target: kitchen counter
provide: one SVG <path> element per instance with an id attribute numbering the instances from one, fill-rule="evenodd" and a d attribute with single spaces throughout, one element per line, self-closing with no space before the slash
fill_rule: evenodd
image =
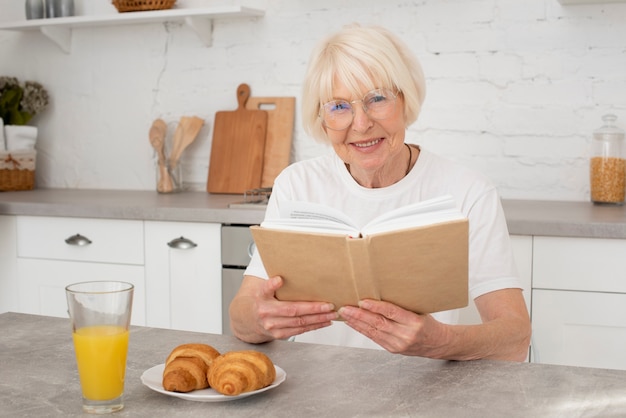
<path id="1" fill-rule="evenodd" d="M 230 209 L 229 204 L 243 201 L 243 195 L 219 195 L 202 192 L 186 192 L 167 194 L 160 194 L 154 191 L 96 190 L 56 189 L 36 189 L 31 191 L 6 192 L 0 193 L 0 214 L 21 215 L 121 219 L 166 221 L 201 222 L 253 224 L 261 223 L 265 211 L 257 209 Z"/>
<path id="2" fill-rule="evenodd" d="M 0 215 L 25 215 L 125 219 L 252 224 L 262 222 L 264 211 L 257 208 L 233 209 L 227 205 L 244 200 L 242 195 L 216 195 L 203 192 L 187 192 L 172 194 L 159 194 L 153 191 L 85 190 L 67 189 L 36 189 L 32 191 L 6 192 L 0 193 Z M 532 235 L 626 239 L 626 206 L 601 206 L 586 202 L 502 200 L 510 233 L 517 235 Z"/>
<path id="3" fill-rule="evenodd" d="M 590 202 L 543 201 L 503 200 L 502 202 L 510 234 L 525 235 L 599 238 L 607 238 L 626 239 L 626 206 L 606 205 L 596 205 Z"/>
<path id="4" fill-rule="evenodd" d="M 492 361 L 451 362 L 395 355 L 382 351 L 278 341 L 253 347 L 232 337 L 143 327 L 131 327 L 125 391 L 125 408 L 113 416 L 126 417 L 181 416 L 276 417 L 310 416 L 463 417 L 505 416 L 511 417 L 568 416 L 626 416 L 626 371 Z M 2 379 L 0 395 L 1 417 L 30 416 L 37 417 L 82 416 L 80 389 L 73 351 L 69 319 L 10 313 L 0 314 L 0 360 Z M 287 373 L 287 380 L 276 388 L 247 398 L 227 402 L 205 403 L 182 400 L 155 392 L 143 385 L 139 379 L 143 371 L 163 362 L 170 350 L 180 343 L 205 342 L 222 351 L 253 348 L 264 352 Z"/>

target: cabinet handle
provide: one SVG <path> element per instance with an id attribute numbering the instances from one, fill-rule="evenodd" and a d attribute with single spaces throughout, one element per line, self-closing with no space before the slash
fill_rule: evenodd
<path id="1" fill-rule="evenodd" d="M 78 246 L 84 246 L 88 245 L 92 243 L 92 241 L 85 237 L 79 234 L 74 234 L 76 235 L 71 236 L 64 241 L 69 245 Z"/>
<path id="2" fill-rule="evenodd" d="M 175 249 L 179 249 L 184 250 L 193 248 L 197 247 L 197 244 L 190 240 L 182 236 L 179 238 L 174 239 L 166 244 L 168 245 L 168 246 Z"/>
<path id="3" fill-rule="evenodd" d="M 248 246 L 247 252 L 249 257 L 252 258 L 255 248 L 256 248 L 255 243 L 253 240 Z"/>

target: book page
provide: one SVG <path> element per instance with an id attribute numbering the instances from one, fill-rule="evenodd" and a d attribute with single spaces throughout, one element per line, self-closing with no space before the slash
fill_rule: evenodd
<path id="1" fill-rule="evenodd" d="M 360 231 L 348 215 L 334 208 L 320 204 L 302 201 L 290 201 L 281 203 L 280 218 L 274 219 L 266 219 L 260 226 L 267 228 L 296 231 L 340 234 L 356 237 L 397 230 L 445 222 L 453 220 L 463 219 L 463 215 L 457 209 L 454 199 L 449 194 L 439 197 L 398 208 L 375 218 L 371 221 Z"/>
<path id="2" fill-rule="evenodd" d="M 457 209 L 454 199 L 449 194 L 439 197 L 398 208 L 375 218 L 362 228 L 362 233 L 364 236 L 407 228 L 422 226 L 458 220 L 464 218 L 463 214 Z"/>
<path id="3" fill-rule="evenodd" d="M 328 206 L 304 201 L 288 201 L 281 204 L 280 212 L 280 218 L 270 219 L 266 219 L 261 225 L 262 227 L 285 230 L 298 231 L 321 232 L 331 233 L 354 236 L 359 236 L 358 228 L 354 224 L 350 217 L 338 210 Z"/>
<path id="4" fill-rule="evenodd" d="M 424 213 L 435 212 L 439 212 L 447 210 L 456 210 L 455 200 L 449 195 L 444 195 L 442 196 L 415 203 L 404 206 L 385 213 L 375 218 L 368 222 L 367 226 L 383 223 L 389 220 L 410 217 Z"/>

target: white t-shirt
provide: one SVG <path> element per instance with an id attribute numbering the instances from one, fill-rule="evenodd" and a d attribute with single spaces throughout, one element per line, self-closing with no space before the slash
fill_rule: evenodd
<path id="1" fill-rule="evenodd" d="M 390 186 L 382 188 L 366 188 L 361 186 L 352 178 L 341 159 L 334 154 L 294 163 L 288 167 L 276 178 L 265 217 L 278 218 L 281 202 L 292 200 L 302 200 L 331 206 L 351 216 L 360 227 L 378 215 L 399 207 L 448 194 L 454 197 L 460 210 L 469 220 L 469 294 L 472 299 L 493 291 L 508 288 L 521 288 L 513 259 L 508 231 L 500 200 L 494 185 L 481 174 L 435 155 L 422 148 L 415 166 L 402 180 Z M 381 348 L 376 343 L 337 320 L 332 326 L 297 336 L 296 341 L 370 348 Z M 268 279 L 258 252 L 255 252 L 245 274 Z M 453 310 L 432 314 L 438 321 L 452 324 L 458 322 L 458 310 Z"/>

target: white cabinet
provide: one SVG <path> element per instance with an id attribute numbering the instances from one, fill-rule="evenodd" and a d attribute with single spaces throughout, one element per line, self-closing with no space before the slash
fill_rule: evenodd
<path id="1" fill-rule="evenodd" d="M 534 238 L 533 270 L 533 288 L 586 291 L 626 293 L 626 240 L 612 239 L 577 238 L 543 237 L 538 236 Z"/>
<path id="2" fill-rule="evenodd" d="M 11 311 L 62 317 L 67 317 L 67 307 L 64 288 L 70 283 L 94 280 L 117 280 L 131 282 L 135 287 L 131 324 L 215 333 L 222 332 L 220 224 L 177 222 L 165 222 L 29 216 L 0 216 L 0 312 Z"/>
<path id="3" fill-rule="evenodd" d="M 607 239 L 542 237 L 534 237 L 532 313 L 533 333 L 533 362 L 581 366 L 626 369 L 626 358 L 624 351 L 626 344 L 626 240 Z"/>
<path id="4" fill-rule="evenodd" d="M 131 324 L 144 325 L 146 321 L 143 243 L 143 222 L 138 221 L 19 216 L 16 219 L 16 231 L 17 265 L 16 278 L 18 298 L 17 307 L 20 312 L 63 317 L 67 317 L 66 301 L 64 287 L 74 282 L 97 280 L 118 280 L 132 283 L 135 286 Z"/>
<path id="5" fill-rule="evenodd" d="M 0 216 L 0 313 L 11 311 L 15 312 L 18 311 L 17 296 L 18 296 L 16 274 L 16 262 L 17 254 L 15 242 L 16 242 L 16 221 L 14 216 Z"/>
<path id="6" fill-rule="evenodd" d="M 535 289 L 533 293 L 533 362 L 566 365 L 619 369 L 626 369 L 626 294 L 570 291 L 562 291 Z"/>
<path id="7" fill-rule="evenodd" d="M 166 222 L 145 221 L 146 266 L 148 326 L 170 328 L 202 332 L 222 333 L 221 278 L 221 264 L 220 247 L 221 225 L 208 223 Z"/>

